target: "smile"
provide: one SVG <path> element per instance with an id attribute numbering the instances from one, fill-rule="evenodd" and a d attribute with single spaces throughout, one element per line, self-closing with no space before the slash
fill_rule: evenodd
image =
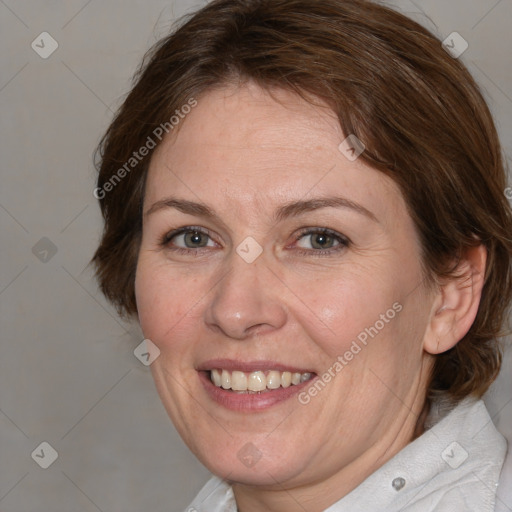
<path id="1" fill-rule="evenodd" d="M 298 385 L 311 379 L 313 374 L 309 372 L 302 373 L 296 372 L 274 370 L 246 372 L 236 370 L 232 371 L 224 369 L 213 369 L 209 372 L 211 381 L 216 387 L 241 393 L 260 393 Z"/>
<path id="2" fill-rule="evenodd" d="M 245 361 L 230 359 L 216 359 L 203 362 L 196 368 L 199 378 L 208 398 L 217 404 L 232 411 L 247 413 L 264 411 L 287 401 L 299 394 L 301 390 L 310 385 L 319 376 L 310 368 L 281 363 L 274 360 L 259 360 Z"/>

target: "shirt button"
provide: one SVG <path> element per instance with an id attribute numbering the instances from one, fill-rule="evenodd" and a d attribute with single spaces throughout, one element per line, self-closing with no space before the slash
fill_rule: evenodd
<path id="1" fill-rule="evenodd" d="M 406 482 L 404 478 L 400 477 L 396 478 L 392 481 L 392 487 L 397 491 L 399 491 L 405 486 Z"/>

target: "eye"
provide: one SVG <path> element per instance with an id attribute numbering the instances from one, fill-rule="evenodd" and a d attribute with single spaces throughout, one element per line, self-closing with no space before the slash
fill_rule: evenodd
<path id="1" fill-rule="evenodd" d="M 163 245 L 172 249 L 179 249 L 190 250 L 199 249 L 207 247 L 215 247 L 216 245 L 213 241 L 208 233 L 201 228 L 188 227 L 177 230 L 168 233 L 164 238 Z"/>
<path id="2" fill-rule="evenodd" d="M 308 253 L 328 253 L 341 250 L 345 248 L 349 245 L 349 240 L 342 235 L 334 231 L 324 228 L 311 228 L 301 231 L 296 238 L 297 241 L 296 246 Z"/>

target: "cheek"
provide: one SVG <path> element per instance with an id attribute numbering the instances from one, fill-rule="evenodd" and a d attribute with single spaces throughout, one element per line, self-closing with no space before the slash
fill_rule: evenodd
<path id="1" fill-rule="evenodd" d="M 135 291 L 140 325 L 146 338 L 150 339 L 159 347 L 169 343 L 173 343 L 179 333 L 189 321 L 189 317 L 192 317 L 200 301 L 202 288 L 197 279 L 182 276 L 161 265 L 146 261 L 142 258 L 138 263 L 135 285 Z"/>
<path id="2" fill-rule="evenodd" d="M 382 338 L 384 333 L 390 333 L 397 313 L 393 306 L 401 296 L 396 284 L 390 280 L 375 279 L 372 271 L 366 268 L 366 272 L 342 272 L 337 275 L 328 274 L 308 283 L 301 282 L 299 277 L 289 285 L 290 290 L 300 289 L 304 291 L 295 298 L 291 297 L 289 303 L 291 315 L 298 320 L 310 339 L 314 340 L 316 345 L 328 357 L 326 361 L 335 359 L 349 350 L 353 342 L 358 339 L 361 345 L 377 337 Z M 384 321 L 380 318 L 384 314 Z"/>

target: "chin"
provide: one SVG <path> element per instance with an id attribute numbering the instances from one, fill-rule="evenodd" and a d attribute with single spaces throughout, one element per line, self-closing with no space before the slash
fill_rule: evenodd
<path id="1" fill-rule="evenodd" d="M 272 442 L 262 440 L 257 446 L 247 438 L 231 442 L 224 452 L 217 448 L 212 450 L 211 446 L 198 451 L 194 450 L 195 454 L 205 467 L 214 474 L 229 481 L 239 483 L 244 485 L 273 487 L 277 484 L 281 486 L 285 483 L 296 479 L 299 475 L 303 475 L 308 464 L 305 460 L 305 456 L 303 442 L 299 442 L 294 446 L 286 446 L 277 438 Z M 296 457 L 300 453 L 300 459 Z"/>

